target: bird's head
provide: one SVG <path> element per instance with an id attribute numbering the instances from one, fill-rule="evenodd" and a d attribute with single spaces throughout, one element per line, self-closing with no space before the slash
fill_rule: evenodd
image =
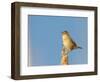
<path id="1" fill-rule="evenodd" d="M 64 34 L 68 33 L 68 31 L 63 31 L 62 34 Z"/>
<path id="2" fill-rule="evenodd" d="M 63 30 L 62 35 L 66 35 L 64 34 L 69 35 L 68 31 L 64 31 Z"/>

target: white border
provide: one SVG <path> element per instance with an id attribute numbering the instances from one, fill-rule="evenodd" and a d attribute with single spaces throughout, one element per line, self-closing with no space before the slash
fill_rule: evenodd
<path id="1" fill-rule="evenodd" d="M 39 8 L 33 7 L 35 8 L 27 7 L 21 7 L 20 11 L 21 11 L 20 15 L 21 19 L 20 17 L 21 22 L 20 20 L 21 25 L 20 28 L 21 26 L 20 31 L 21 29 L 20 45 L 21 49 L 20 56 L 21 60 L 20 58 L 20 75 L 32 75 L 49 74 L 66 73 L 81 72 L 85 72 L 94 71 L 94 11 L 90 10 L 92 11 L 80 10 L 64 9 L 57 9 Z M 36 15 L 45 15 L 60 16 L 67 16 L 82 17 L 88 17 L 88 47 L 89 45 L 88 50 L 88 64 L 80 65 L 71 65 L 65 66 L 67 65 L 50 66 L 39 66 L 29 67 L 27 66 L 28 64 L 27 65 L 28 61 L 28 53 L 27 55 L 28 51 L 28 26 L 27 28 L 28 24 L 28 16 L 29 14 Z"/>

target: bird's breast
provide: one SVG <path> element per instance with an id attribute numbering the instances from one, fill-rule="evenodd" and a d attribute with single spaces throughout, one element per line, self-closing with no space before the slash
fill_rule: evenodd
<path id="1" fill-rule="evenodd" d="M 63 41 L 63 45 L 68 49 L 69 49 L 73 46 L 70 40 L 68 39 L 64 39 Z"/>

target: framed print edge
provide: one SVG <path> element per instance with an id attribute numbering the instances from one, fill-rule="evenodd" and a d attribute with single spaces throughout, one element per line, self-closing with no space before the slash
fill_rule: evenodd
<path id="1" fill-rule="evenodd" d="M 94 48 L 95 52 L 94 55 L 95 53 L 95 59 L 94 57 L 95 61 L 94 60 L 95 68 L 95 72 L 97 76 L 98 72 L 98 8 L 96 7 L 95 11 L 95 15 L 94 18 L 95 16 L 94 21 L 95 25 L 94 26 L 95 36 L 94 43 L 95 41 L 94 45 L 95 43 L 95 50 Z"/>
<path id="2" fill-rule="evenodd" d="M 11 78 L 14 79 L 19 79 L 20 77 L 20 68 L 19 70 L 20 66 L 20 25 L 19 20 L 20 22 L 19 18 L 20 20 L 20 14 L 19 16 L 20 12 L 20 11 L 18 7 L 19 7 L 16 3 L 12 3 L 11 6 Z"/>
<path id="3" fill-rule="evenodd" d="M 58 4 L 60 5 L 54 4 L 49 4 L 33 3 L 17 2 L 15 2 L 11 4 L 11 78 L 16 80 L 29 79 L 44 78 L 49 78 L 62 77 L 77 76 L 92 75 L 96 75 L 97 73 L 97 44 L 98 46 L 97 41 L 97 7 L 85 6 L 69 5 L 62 5 Z M 94 51 L 94 66 L 95 64 L 94 69 L 95 70 L 90 72 L 86 72 L 70 73 L 64 73 L 54 74 L 50 74 L 34 75 L 20 75 L 20 7 L 23 7 L 21 6 L 28 7 L 37 7 L 41 8 L 39 7 L 48 8 L 56 8 L 60 9 L 58 8 L 65 9 L 71 9 L 86 10 L 93 10 L 94 12 L 94 35 L 95 33 L 94 38 L 94 46 L 95 44 L 94 48 L 95 46 Z"/>

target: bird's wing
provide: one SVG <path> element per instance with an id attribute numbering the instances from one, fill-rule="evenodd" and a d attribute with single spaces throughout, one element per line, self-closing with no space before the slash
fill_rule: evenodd
<path id="1" fill-rule="evenodd" d="M 72 45 L 72 49 L 74 49 L 78 47 L 74 40 L 70 37 L 70 41 L 71 40 L 73 44 Z"/>

